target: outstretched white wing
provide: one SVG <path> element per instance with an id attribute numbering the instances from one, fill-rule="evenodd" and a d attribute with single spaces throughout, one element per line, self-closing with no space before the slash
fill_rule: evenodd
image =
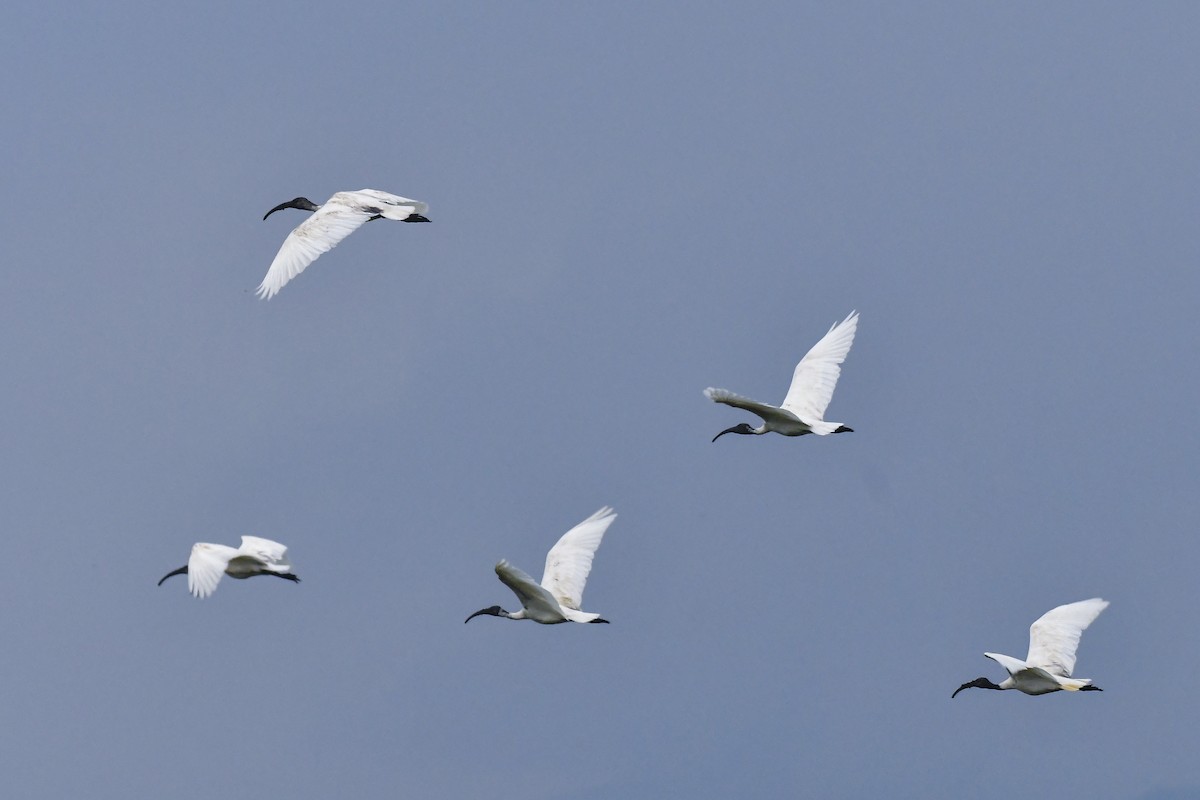
<path id="1" fill-rule="evenodd" d="M 835 323 L 823 338 L 811 348 L 795 368 L 792 383 L 781 407 L 805 421 L 823 420 L 825 411 L 830 402 L 840 374 L 840 366 L 851 348 L 856 333 L 858 314 L 853 310 L 841 323 Z"/>
<path id="2" fill-rule="evenodd" d="M 205 598 L 213 593 L 225 571 L 230 556 L 233 552 L 233 548 L 205 543 L 198 543 L 193 546 L 188 563 L 188 589 L 196 598 Z"/>
<path id="3" fill-rule="evenodd" d="M 1010 675 L 1015 675 L 1019 672 L 1027 668 L 1027 664 L 1015 658 L 1002 654 L 985 652 L 984 655 L 1000 664 Z"/>
<path id="4" fill-rule="evenodd" d="M 288 235 L 257 290 L 259 298 L 270 299 L 317 258 L 330 250 L 371 218 L 373 214 L 337 201 L 337 194 Z"/>
<path id="5" fill-rule="evenodd" d="M 541 585 L 565 608 L 580 610 L 584 588 L 591 568 L 594 554 L 599 546 L 606 531 L 618 514 L 608 506 L 602 508 L 564 534 L 548 553 Z"/>
<path id="6" fill-rule="evenodd" d="M 715 402 L 721 403 L 746 410 L 760 417 L 766 422 L 789 422 L 795 425 L 796 419 L 795 415 L 785 410 L 770 405 L 764 404 L 734 393 L 728 390 L 710 387 L 704 390 L 704 395 Z"/>
<path id="7" fill-rule="evenodd" d="M 546 615 L 554 615 L 561 616 L 556 600 L 547 590 L 535 582 L 532 577 L 503 558 L 495 567 L 495 571 L 502 582 L 512 590 L 528 614 L 532 612 L 531 616 Z"/>
<path id="8" fill-rule="evenodd" d="M 291 563 L 287 556 L 287 547 L 275 541 L 253 536 L 241 536 L 242 544 L 238 551 L 240 554 L 250 556 L 261 562 L 266 569 L 274 572 L 285 573 L 291 569 Z"/>
<path id="9" fill-rule="evenodd" d="M 1076 652 L 1082 633 L 1110 603 L 1104 599 L 1094 598 L 1057 607 L 1049 611 L 1030 626 L 1030 648 L 1025 662 L 1032 667 L 1039 667 L 1051 674 L 1070 678 L 1076 661 Z"/>

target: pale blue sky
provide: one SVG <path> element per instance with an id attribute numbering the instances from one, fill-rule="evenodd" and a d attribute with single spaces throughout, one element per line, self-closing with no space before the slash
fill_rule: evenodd
<path id="1" fill-rule="evenodd" d="M 321 798 L 1008 797 L 1200 798 L 1192 667 L 1200 661 L 1196 468 L 1200 130 L 1198 7 L 1188 3 L 326 4 L 30 4 L 9 11 L 0 34 L 5 148 L 0 360 L 6 379 L 0 488 L 4 520 L 0 774 L 19 797 Z M 749 416 L 704 399 L 709 384 L 777 403 L 804 350 L 853 308 L 862 320 L 829 414 L 856 432 L 828 438 L 710 437 Z M 547 627 L 466 615 L 513 598 L 491 570 L 501 556 L 535 574 L 560 533 L 606 503 L 620 512 L 597 556 L 584 603 L 613 625 Z M 429 202 L 432 225 L 367 225 L 265 304 L 251 293 L 300 211 L 260 218 L 280 201 L 369 186 Z M 1104 694 L 950 693 L 965 680 L 1003 674 L 982 651 L 1024 655 L 1028 623 L 1053 606 L 1098 595 L 1113 603 L 1084 636 L 1076 669 Z M 227 581 L 205 602 L 188 597 L 182 579 L 155 587 L 198 540 L 234 544 L 246 533 L 286 542 L 302 582 Z"/>

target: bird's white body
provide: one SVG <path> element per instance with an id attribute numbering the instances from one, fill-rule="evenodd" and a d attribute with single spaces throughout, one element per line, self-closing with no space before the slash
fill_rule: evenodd
<path id="1" fill-rule="evenodd" d="M 379 217 L 408 222 L 415 214 L 422 222 L 428 207 L 425 203 L 373 189 L 337 192 L 320 206 L 307 207 L 315 211 L 311 217 L 291 231 L 274 259 L 257 291 L 259 298 L 270 299 L 321 255 L 327 252 L 369 220 Z"/>
<path id="2" fill-rule="evenodd" d="M 1046 613 L 1031 625 L 1029 652 L 1024 660 L 1002 654 L 985 652 L 985 656 L 999 663 L 1010 676 L 994 687 L 1003 690 L 1014 689 L 1030 695 L 1039 695 L 1061 690 L 1078 691 L 1091 686 L 1092 680 L 1072 677 L 1076 659 L 1076 653 L 1082 633 L 1110 603 L 1100 597 L 1059 606 Z"/>
<path id="3" fill-rule="evenodd" d="M 539 585 L 530 575 L 503 559 L 494 567 L 499 579 L 512 590 L 522 604 L 522 608 L 513 612 L 506 612 L 496 607 L 481 612 L 516 620 L 529 619 L 542 624 L 555 624 L 565 622 L 587 623 L 600 620 L 600 614 L 581 611 L 582 597 L 593 559 L 605 533 L 617 515 L 610 507 L 603 507 L 563 535 L 548 553 L 542 580 Z"/>
<path id="4" fill-rule="evenodd" d="M 1032 665 L 1017 658 L 995 653 L 984 653 L 986 657 L 993 659 L 1003 666 L 1010 676 L 999 684 L 1001 689 L 1015 689 L 1029 695 L 1039 695 L 1061 690 L 1077 691 L 1084 686 L 1092 684 L 1090 679 L 1075 679 L 1068 676 L 1054 674 L 1041 667 Z"/>
<path id="5" fill-rule="evenodd" d="M 772 431 L 789 437 L 809 434 L 826 435 L 848 429 L 841 423 L 824 420 L 824 414 L 830 402 L 840 374 L 840 367 L 853 344 L 859 315 L 854 310 L 841 323 L 835 323 L 821 340 L 813 346 L 797 365 L 787 395 L 779 407 L 758 402 L 726 390 L 710 387 L 704 390 L 705 396 L 714 401 L 749 411 L 763 419 L 761 427 L 725 431 L 760 435 Z"/>
<path id="6" fill-rule="evenodd" d="M 205 598 L 214 592 L 222 576 L 227 575 L 236 579 L 244 579 L 257 575 L 272 573 L 282 576 L 290 574 L 291 564 L 287 556 L 287 547 L 274 541 L 252 536 L 243 536 L 241 546 L 237 548 L 221 544 L 197 543 L 193 546 L 186 569 L 189 590 L 196 598 Z"/>

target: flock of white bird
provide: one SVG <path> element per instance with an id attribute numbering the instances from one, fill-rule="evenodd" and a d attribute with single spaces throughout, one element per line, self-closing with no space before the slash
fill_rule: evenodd
<path id="1" fill-rule="evenodd" d="M 495 565 L 496 576 L 517 596 L 522 608 L 511 613 L 496 605 L 474 612 L 465 621 L 484 615 L 549 624 L 568 622 L 607 623 L 599 614 L 581 611 L 582 597 L 596 551 L 617 514 L 606 505 L 562 535 L 548 553 L 540 583 L 505 559 Z M 703 394 L 713 401 L 748 411 L 763 420 L 758 428 L 744 422 L 717 433 L 712 442 L 726 434 L 761 435 L 772 431 L 786 436 L 823 435 L 853 431 L 844 424 L 823 419 L 857 331 L 858 313 L 852 311 L 842 322 L 834 324 L 797 364 L 786 396 L 779 406 L 760 403 L 723 389 L 707 388 Z M 270 299 L 318 258 L 368 221 L 382 218 L 405 222 L 429 222 L 426 203 L 373 189 L 337 193 L 320 206 L 301 196 L 272 208 L 263 218 L 290 207 L 314 213 L 289 233 L 257 290 L 259 298 Z M 1107 606 L 1109 602 L 1096 598 L 1058 606 L 1031 624 L 1029 652 L 1024 660 L 996 653 L 983 653 L 1003 666 L 1009 676 L 998 685 L 983 676 L 960 686 L 951 697 L 968 688 L 1014 689 L 1033 696 L 1058 691 L 1101 691 L 1090 680 L 1071 677 L 1081 634 Z M 199 599 L 213 594 L 223 574 L 239 580 L 266 574 L 298 583 L 284 545 L 264 538 L 244 535 L 240 547 L 196 542 L 186 565 L 163 576 L 158 585 L 175 575 L 187 574 L 189 591 Z"/>

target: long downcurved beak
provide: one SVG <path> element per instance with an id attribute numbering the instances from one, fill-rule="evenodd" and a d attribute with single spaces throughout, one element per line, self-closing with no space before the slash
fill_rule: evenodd
<path id="1" fill-rule="evenodd" d="M 184 574 L 188 574 L 188 568 L 186 565 L 171 572 L 161 578 L 157 585 L 161 586 L 164 581 L 171 577 L 175 575 Z"/>
<path id="2" fill-rule="evenodd" d="M 492 606 L 473 613 L 464 621 L 464 624 L 477 616 L 483 615 L 500 616 L 506 614 L 500 606 Z"/>
<path id="3" fill-rule="evenodd" d="M 999 690 L 1001 687 L 990 680 L 986 677 L 981 677 L 972 681 L 965 683 L 952 693 L 952 699 L 960 692 L 967 688 L 977 688 Z"/>
<path id="4" fill-rule="evenodd" d="M 277 211 L 288 208 L 294 208 L 314 212 L 321 207 L 304 197 L 298 197 L 280 204 L 269 211 L 264 215 L 263 220 L 266 220 L 269 216 Z"/>
<path id="5" fill-rule="evenodd" d="M 729 433 L 740 433 L 741 424 L 722 431 L 712 438 L 712 442 L 714 442 L 722 436 Z"/>
<path id="6" fill-rule="evenodd" d="M 293 204 L 294 201 L 289 201 L 276 206 L 269 211 L 264 215 L 263 220 L 266 220 L 269 216 L 277 211 L 285 209 L 294 207 Z"/>

